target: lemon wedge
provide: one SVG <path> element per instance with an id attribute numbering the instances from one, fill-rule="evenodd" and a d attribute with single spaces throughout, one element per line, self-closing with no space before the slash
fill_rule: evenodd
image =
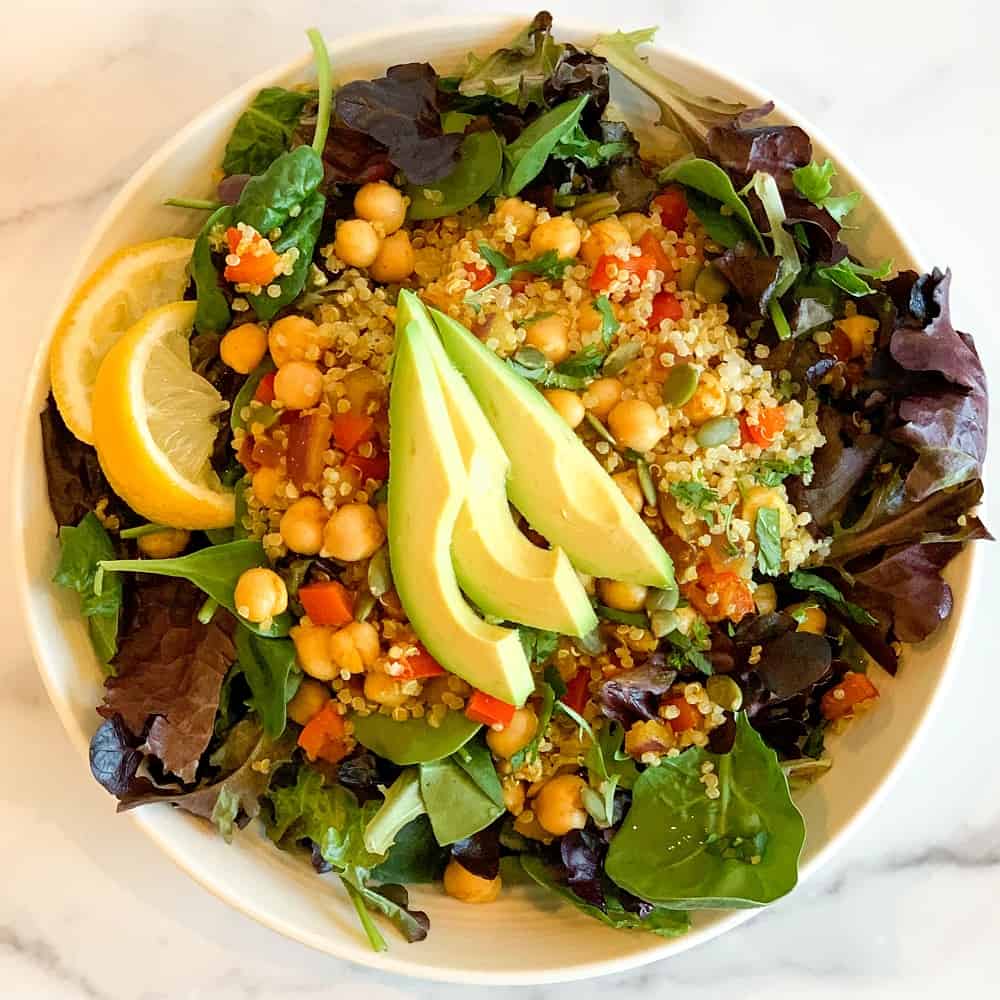
<path id="1" fill-rule="evenodd" d="M 50 355 L 50 374 L 53 393 L 64 420 L 74 435 L 84 442 L 93 444 L 92 399 L 94 385 L 101 362 L 123 333 L 151 309 L 181 299 L 188 282 L 188 267 L 194 244 L 190 239 L 167 238 L 122 249 L 110 256 L 79 288 L 62 317 L 53 339 Z"/>
<path id="2" fill-rule="evenodd" d="M 223 489 L 210 461 L 217 430 L 217 418 L 228 406 L 213 386 L 191 369 L 189 342 L 197 304 L 183 300 L 149 311 L 118 340 L 101 363 L 94 388 L 92 406 L 94 441 L 100 463 L 113 489 L 138 513 L 151 521 L 179 528 L 200 529 L 228 527 L 234 523 L 235 508 L 233 494 Z"/>

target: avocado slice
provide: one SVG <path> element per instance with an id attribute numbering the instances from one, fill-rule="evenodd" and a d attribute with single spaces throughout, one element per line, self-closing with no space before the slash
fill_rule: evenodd
<path id="1" fill-rule="evenodd" d="M 434 658 L 446 668 L 484 692 L 511 704 L 522 705 L 535 686 L 517 631 L 489 624 L 477 616 L 461 594 L 451 558 L 451 542 L 455 525 L 467 492 L 468 477 L 451 424 L 444 396 L 431 355 L 433 328 L 415 321 L 398 328 L 390 401 L 389 548 L 396 590 L 418 636 Z"/>
<path id="2" fill-rule="evenodd" d="M 628 503 L 615 483 L 581 441 L 530 382 L 521 377 L 458 322 L 436 310 L 430 310 L 446 352 L 475 395 L 511 462 L 508 496 L 535 530 L 563 549 L 578 569 L 596 576 L 665 589 L 675 588 L 672 561 L 660 543 Z"/>
<path id="3" fill-rule="evenodd" d="M 438 338 L 424 304 L 411 292 L 403 291 L 397 305 L 397 324 L 427 323 L 429 352 L 440 380 L 452 426 L 468 475 L 468 493 L 456 523 L 452 543 L 452 557 L 459 585 L 472 602 L 485 614 L 562 634 L 583 636 L 596 629 L 598 622 L 588 596 L 567 555 L 559 548 L 543 549 L 533 544 L 516 525 L 507 497 L 507 479 L 511 464 L 471 390 L 451 363 Z"/>

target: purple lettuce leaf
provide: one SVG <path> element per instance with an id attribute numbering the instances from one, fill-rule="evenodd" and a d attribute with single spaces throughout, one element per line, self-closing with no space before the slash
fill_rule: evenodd
<path id="1" fill-rule="evenodd" d="M 792 176 L 793 171 L 810 163 L 812 158 L 812 145 L 808 134 L 796 125 L 763 125 L 749 127 L 749 123 L 757 118 L 762 108 L 744 113 L 728 124 L 712 126 L 707 135 L 707 145 L 711 158 L 730 173 L 737 187 L 745 186 L 754 173 L 761 171 L 772 175 L 782 191 L 792 192 L 794 188 Z"/>
<path id="2" fill-rule="evenodd" d="M 667 666 L 665 657 L 660 653 L 654 653 L 645 663 L 626 671 L 621 672 L 603 683 L 599 695 L 601 710 L 606 717 L 620 723 L 627 731 L 635 721 L 658 718 L 659 699 L 672 685 L 676 677 L 676 672 Z"/>
<path id="3" fill-rule="evenodd" d="M 103 722 L 91 740 L 89 758 L 92 775 L 108 792 L 118 798 L 123 798 L 133 786 L 144 755 L 139 748 L 141 739 L 130 734 L 120 715 L 116 714 Z"/>
<path id="4" fill-rule="evenodd" d="M 818 206 L 796 194 L 786 191 L 782 197 L 786 214 L 786 226 L 790 228 L 799 223 L 805 228 L 809 244 L 807 255 L 810 261 L 825 264 L 832 264 L 843 260 L 848 254 L 848 247 L 838 239 L 842 227 L 827 210 Z"/>
<path id="5" fill-rule="evenodd" d="M 606 912 L 606 902 L 602 878 L 604 857 L 607 851 L 607 845 L 604 840 L 588 829 L 570 831 L 559 842 L 560 855 L 566 874 L 567 883 L 574 893 L 585 902 Z"/>
<path id="6" fill-rule="evenodd" d="M 713 261 L 714 266 L 724 276 L 747 309 L 757 316 L 763 315 L 777 282 L 780 263 L 779 257 L 761 255 L 751 242 L 741 242 Z"/>
<path id="7" fill-rule="evenodd" d="M 768 689 L 780 701 L 809 690 L 829 672 L 833 657 L 830 644 L 825 637 L 802 631 L 789 631 L 764 645 L 756 670 Z"/>
<path id="8" fill-rule="evenodd" d="M 498 876 L 500 868 L 500 832 L 503 820 L 502 816 L 501 819 L 470 837 L 455 842 L 451 847 L 451 854 L 464 868 L 480 878 L 491 880 Z"/>

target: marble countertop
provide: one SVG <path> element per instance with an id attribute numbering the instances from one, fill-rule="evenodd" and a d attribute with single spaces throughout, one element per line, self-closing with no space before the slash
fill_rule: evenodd
<path id="1" fill-rule="evenodd" d="M 1000 550 L 993 546 L 976 615 L 978 630 L 930 732 L 880 811 L 826 869 L 788 899 L 713 944 L 628 975 L 569 986 L 520 991 L 543 1000 L 562 998 L 672 996 L 688 987 L 712 998 L 868 998 L 995 997 L 1000 991 L 996 949 L 1000 936 L 1000 790 L 994 764 L 1000 739 L 989 693 L 997 690 L 995 624 L 987 616 L 1000 605 Z M 18 620 L 16 601 L 7 582 L 0 605 L 3 651 L 0 657 L 0 996 L 15 998 L 247 998 L 344 996 L 356 988 L 374 1000 L 408 997 L 476 999 L 510 992 L 423 984 L 366 972 L 283 939 L 227 908 L 180 873 L 128 819 L 116 817 L 109 799 L 90 779 L 46 699 Z M 272 2 L 34 0 L 5 6 L 5 54 L 0 64 L 0 238 L 7 253 L 0 273 L 9 387 L 0 395 L 4 425 L 10 428 L 21 382 L 63 272 L 109 199 L 138 165 L 183 123 L 249 76 L 304 50 L 302 29 L 315 22 L 330 35 L 431 14 L 468 13 L 468 5 L 438 0 L 370 0 L 358 5 L 287 0 Z M 1000 371 L 1000 354 L 986 290 L 996 289 L 995 262 L 985 251 L 1000 222 L 995 191 L 1000 138 L 995 121 L 1000 69 L 994 45 L 1000 18 L 993 3 L 955 0 L 932 6 L 924 0 L 848 0 L 827 4 L 632 0 L 621 7 L 624 29 L 661 23 L 662 36 L 787 98 L 850 154 L 933 262 L 954 268 L 953 313 L 963 328 L 978 332 L 989 370 Z M 581 0 L 549 4 L 555 14 L 608 23 L 608 5 Z M 530 14 L 534 5 L 512 1 L 504 7 Z M 995 490 L 989 522 L 1000 527 Z M 0 443 L 6 464 L 10 437 Z"/>

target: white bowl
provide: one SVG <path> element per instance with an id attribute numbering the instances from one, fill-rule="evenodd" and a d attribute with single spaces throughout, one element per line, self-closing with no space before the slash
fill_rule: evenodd
<path id="1" fill-rule="evenodd" d="M 131 816 L 175 862 L 217 896 L 276 931 L 338 957 L 402 974 L 464 983 L 526 984 L 569 980 L 617 972 L 678 953 L 736 926 L 759 911 L 696 914 L 690 934 L 675 940 L 613 930 L 528 886 L 515 888 L 490 907 L 472 907 L 450 900 L 438 889 L 417 889 L 412 896 L 431 915 L 432 929 L 427 941 L 408 946 L 387 928 L 388 954 L 372 954 L 358 927 L 352 907 L 338 885 L 320 881 L 308 867 L 279 852 L 251 827 L 227 846 L 209 825 L 167 806 L 146 806 Z M 104 213 L 55 310 L 32 367 L 18 426 L 13 481 L 14 561 L 28 629 L 41 674 L 59 716 L 81 753 L 80 782 L 91 780 L 84 763 L 102 695 L 101 676 L 73 595 L 50 583 L 59 548 L 47 499 L 38 416 L 48 392 L 47 349 L 52 329 L 74 287 L 110 252 L 132 243 L 196 230 L 200 214 L 161 207 L 168 195 L 211 196 L 211 176 L 234 121 L 262 86 L 301 81 L 310 71 L 307 57 L 249 82 L 205 112 L 148 160 Z M 855 723 L 834 748 L 835 766 L 821 781 L 796 797 L 808 829 L 801 870 L 803 880 L 828 859 L 884 794 L 922 730 L 958 655 L 978 561 L 969 549 L 948 568 L 955 595 L 955 614 L 931 641 L 908 651 L 899 680 L 878 677 L 883 696 L 876 709 Z M 469 50 L 485 51 L 511 36 L 511 18 L 426 20 L 413 26 L 331 41 L 330 50 L 337 79 L 377 76 L 394 63 L 428 59 L 443 73 L 458 65 Z M 779 117 L 802 124 L 813 138 L 817 157 L 833 156 L 843 184 L 866 195 L 856 215 L 860 228 L 847 236 L 854 251 L 867 258 L 893 257 L 900 268 L 918 264 L 897 229 L 879 214 L 876 199 L 846 159 L 786 105 L 776 101 Z M 701 93 L 762 103 L 768 96 L 667 46 L 649 49 L 652 64 Z M 557 21 L 558 37 L 585 44 L 606 29 Z M 649 108 L 635 104 L 632 113 L 648 113 Z"/>

